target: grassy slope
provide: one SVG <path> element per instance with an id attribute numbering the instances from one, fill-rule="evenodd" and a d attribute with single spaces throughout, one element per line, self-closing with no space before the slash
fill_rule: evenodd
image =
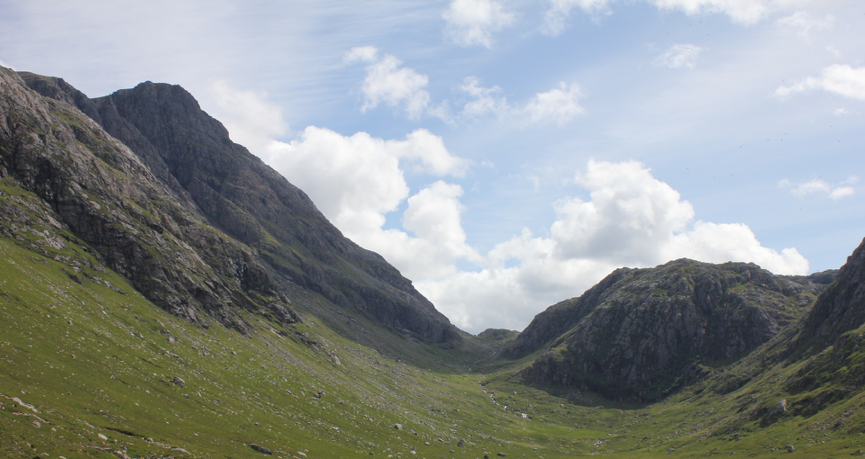
<path id="1" fill-rule="evenodd" d="M 248 444 L 256 443 L 284 457 L 347 457 L 362 455 L 411 455 L 436 458 L 454 451 L 477 457 L 501 451 L 533 455 L 547 429 L 493 404 L 482 387 L 480 375 L 430 372 L 382 356 L 336 334 L 313 317 L 289 330 L 248 315 L 255 331 L 249 338 L 219 326 L 204 330 L 169 315 L 145 300 L 122 277 L 103 268 L 73 236 L 49 234 L 44 227 L 12 228 L 15 237 L 0 238 L 0 424 L 1 457 L 23 457 L 29 455 L 115 457 L 112 451 L 123 450 L 131 457 L 260 457 Z M 38 199 L 4 181 L 2 199 L 32 204 L 25 211 L 39 209 Z M 560 435 L 588 435 L 564 427 Z M 430 347 L 429 357 L 437 357 L 444 351 Z M 185 381 L 183 388 L 174 383 L 175 376 Z"/>
<path id="2" fill-rule="evenodd" d="M 649 406 L 616 406 L 589 394 L 566 393 L 554 395 L 540 388 L 526 387 L 510 376 L 514 366 L 501 367 L 490 375 L 455 370 L 467 364 L 443 361 L 434 372 L 393 360 L 341 337 L 310 314 L 303 323 L 287 329 L 248 315 L 255 330 L 249 338 L 219 326 L 204 330 L 167 314 L 136 293 L 122 277 L 104 269 L 71 235 L 64 234 L 65 247 L 52 242 L 43 228 L 17 228 L 13 236 L 0 239 L 0 457 L 117 457 L 115 450 L 133 457 L 264 457 L 248 445 L 268 447 L 278 457 L 448 457 L 495 457 L 500 451 L 511 457 L 567 457 L 597 453 L 623 457 L 742 455 L 751 457 L 781 454 L 793 457 L 847 457 L 865 447 L 862 393 L 829 405 L 815 414 L 805 408 L 834 388 L 832 375 L 822 375 L 820 387 L 791 394 L 781 389 L 808 361 L 762 370 L 762 362 L 772 362 L 772 347 L 759 350 L 736 366 L 718 370 L 713 378 L 662 403 Z M 774 418 L 765 413 L 783 397 L 790 402 L 791 410 Z M 2 199 L 37 200 L 5 184 Z M 448 358 L 444 351 L 430 346 L 425 359 Z M 855 348 L 847 360 L 860 368 L 863 355 Z M 756 373 L 756 379 L 731 392 L 737 374 L 744 383 Z M 797 447 L 793 454 L 785 452 L 787 444 Z M 185 382 L 183 388 L 174 382 L 175 376 Z"/>

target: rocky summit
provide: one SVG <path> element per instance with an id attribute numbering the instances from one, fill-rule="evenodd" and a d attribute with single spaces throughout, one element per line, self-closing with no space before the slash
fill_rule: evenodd
<path id="1" fill-rule="evenodd" d="M 524 331 L 489 329 L 475 337 L 456 328 L 385 259 L 352 243 L 324 218 L 307 196 L 240 145 L 182 87 L 148 82 L 92 100 L 62 79 L 0 69 L 0 458 L 41 457 L 150 458 L 512 457 L 776 456 L 841 457 L 865 455 L 865 390 L 865 240 L 840 270 L 801 276 L 780 276 L 746 263 L 709 264 L 683 259 L 646 269 L 619 268 L 577 298 L 565 300 L 539 313 Z"/>

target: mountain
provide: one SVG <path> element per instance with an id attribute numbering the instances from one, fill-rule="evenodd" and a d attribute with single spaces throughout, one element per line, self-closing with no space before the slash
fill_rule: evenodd
<path id="1" fill-rule="evenodd" d="M 618 269 L 578 298 L 563 301 L 538 315 L 523 332 L 490 329 L 474 337 L 456 329 L 384 259 L 355 245 L 328 223 L 304 194 L 246 151 L 180 87 L 149 83 L 92 100 L 61 79 L 0 70 L 0 457 L 186 458 L 443 457 L 707 457 L 712 455 L 842 457 L 865 455 L 861 440 L 865 427 L 865 240 L 840 270 L 805 276 L 776 276 L 750 263 L 710 264 L 681 259 L 650 269 Z"/>
<path id="2" fill-rule="evenodd" d="M 53 149 L 78 151 L 74 164 L 95 163 L 101 183 L 85 185 L 87 170 L 63 170 L 61 154 L 44 155 L 29 169 L 7 168 L 26 190 L 35 191 L 46 186 L 73 188 L 77 186 L 100 194 L 105 189 L 114 191 L 100 198 L 100 208 L 57 200 L 57 192 L 43 195 L 61 222 L 109 262 L 109 267 L 127 276 L 148 298 L 172 313 L 203 322 L 206 316 L 245 332 L 246 327 L 233 311 L 239 308 L 277 316 L 282 320 L 297 321 L 296 306 L 317 312 L 349 331 L 362 317 L 400 337 L 447 345 L 461 339 L 458 331 L 399 272 L 378 255 L 355 245 L 328 222 L 305 194 L 241 146 L 232 142 L 225 127 L 201 110 L 194 98 L 181 87 L 148 82 L 98 99 L 89 99 L 63 80 L 21 72 L 20 79 L 6 71 L 3 84 L 16 92 L 9 98 L 10 116 L 25 117 L 25 104 L 42 112 L 42 120 L 29 121 L 28 128 L 44 132 Z M 33 160 L 25 149 L 4 154 L 3 161 L 11 165 Z M 365 330 L 354 330 L 356 337 L 373 345 L 381 339 Z M 112 218 L 106 218 L 101 207 L 125 202 Z M 201 266 L 192 268 L 175 261 L 193 257 Z M 7 131 L 10 138 L 24 136 L 16 123 Z M 55 125 L 69 130 L 60 138 L 52 130 Z M 20 87 L 22 82 L 45 98 L 39 98 Z M 120 222 L 129 221 L 137 233 L 133 235 Z M 118 174 L 131 179 L 118 185 Z M 38 178 L 27 172 L 41 169 Z"/>
<path id="3" fill-rule="evenodd" d="M 806 312 L 825 285 L 808 278 L 786 278 L 774 275 L 753 264 L 731 263 L 715 265 L 680 258 L 653 269 L 618 269 L 581 296 L 552 306 L 537 316 L 506 350 L 507 355 L 518 357 L 544 350 L 522 373 L 529 382 L 591 390 L 613 399 L 645 402 L 659 400 L 714 367 L 737 360 L 775 336 L 779 330 L 796 321 Z"/>

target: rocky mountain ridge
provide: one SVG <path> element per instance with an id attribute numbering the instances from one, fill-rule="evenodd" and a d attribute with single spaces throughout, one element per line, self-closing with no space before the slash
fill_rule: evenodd
<path id="1" fill-rule="evenodd" d="M 580 297 L 562 302 L 539 314 L 505 351 L 507 355 L 518 357 L 545 349 L 522 374 L 527 381 L 595 391 L 613 399 L 644 402 L 662 399 L 683 385 L 694 381 L 709 368 L 736 360 L 768 341 L 786 326 L 799 320 L 826 286 L 806 278 L 786 278 L 774 275 L 752 264 L 730 263 L 715 265 L 682 259 L 649 269 L 618 269 Z"/>
<path id="2" fill-rule="evenodd" d="M 246 327 L 235 311 L 245 310 L 289 323 L 299 319 L 291 304 L 313 295 L 324 299 L 306 303 L 332 314 L 355 314 L 379 324 L 397 336 L 433 343 L 447 343 L 460 339 L 457 330 L 408 281 L 378 255 L 365 250 L 343 237 L 320 213 L 306 195 L 242 147 L 233 143 L 224 127 L 201 110 L 192 96 L 180 87 L 149 82 L 99 99 L 89 99 L 62 79 L 2 70 L 2 173 L 43 198 L 61 226 L 85 241 L 112 269 L 128 277 L 138 289 L 166 310 L 206 325 L 210 317 L 227 326 L 246 332 Z"/>

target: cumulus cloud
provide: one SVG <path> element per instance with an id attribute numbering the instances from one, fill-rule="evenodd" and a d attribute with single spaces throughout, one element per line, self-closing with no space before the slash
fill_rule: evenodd
<path id="1" fill-rule="evenodd" d="M 846 180 L 836 185 L 832 185 L 820 179 L 814 179 L 810 181 L 796 184 L 787 179 L 782 180 L 779 184 L 782 188 L 789 189 L 794 196 L 801 197 L 812 195 L 823 195 L 835 200 L 841 199 L 854 194 L 855 189 L 852 185 L 856 184 L 860 178 L 852 176 Z"/>
<path id="2" fill-rule="evenodd" d="M 703 48 L 692 44 L 677 44 L 670 47 L 662 54 L 653 60 L 653 65 L 660 67 L 663 66 L 671 68 L 679 68 L 686 67 L 692 69 L 694 68 L 698 57 Z"/>
<path id="3" fill-rule="evenodd" d="M 558 88 L 554 88 L 546 92 L 539 93 L 531 100 L 526 108 L 529 117 L 532 122 L 553 121 L 559 125 L 563 125 L 577 116 L 585 113 L 584 108 L 580 105 L 579 100 L 582 94 L 578 85 L 573 83 L 569 86 L 561 82 Z"/>
<path id="4" fill-rule="evenodd" d="M 462 221 L 462 187 L 441 178 L 464 176 L 471 164 L 449 152 L 440 136 L 419 128 L 400 139 L 383 140 L 362 132 L 348 136 L 320 127 L 308 127 L 289 143 L 267 138 L 281 127 L 279 112 L 268 107 L 259 93 L 236 91 L 217 84 L 214 94 L 222 95 L 225 109 L 231 111 L 230 102 L 247 109 L 236 110 L 237 117 L 248 116 L 248 120 L 238 119 L 231 136 L 251 139 L 258 149 L 253 151 L 311 197 L 323 214 L 353 241 L 382 255 L 415 283 L 416 287 L 458 326 L 476 333 L 489 326 L 522 329 L 533 316 L 551 304 L 580 294 L 614 269 L 623 266 L 650 267 L 682 256 L 709 262 L 751 261 L 779 274 L 806 274 L 809 263 L 794 249 L 773 250 L 762 246 L 752 231 L 744 224 L 695 221 L 696 211 L 676 190 L 654 177 L 641 163 L 590 161 L 585 169 L 575 175 L 574 183 L 587 193 L 587 197 L 568 197 L 552 203 L 556 218 L 542 237 L 526 229 L 483 254 L 468 244 Z M 820 184 L 786 185 L 804 194 L 819 192 L 836 199 L 852 194 L 855 176 L 832 187 Z M 413 194 L 404 177 L 408 171 L 437 178 Z M 499 92 L 468 81 L 466 90 L 482 97 L 498 97 Z M 398 227 L 386 224 L 388 215 L 404 207 Z"/>
<path id="5" fill-rule="evenodd" d="M 402 67 L 402 61 L 391 55 L 385 55 L 382 59 L 367 66 L 367 73 L 361 88 L 364 98 L 363 111 L 377 107 L 382 102 L 391 107 L 403 107 L 411 119 L 419 118 L 429 104 L 430 98 L 429 94 L 424 88 L 428 83 L 428 77 L 415 71 L 410 68 Z"/>
<path id="6" fill-rule="evenodd" d="M 445 35 L 454 43 L 465 46 L 478 45 L 491 48 L 493 44 L 493 33 L 498 31 L 511 24 L 514 19 L 514 15 L 506 11 L 499 1 L 491 0 L 453 0 L 443 15 L 446 22 Z"/>
<path id="7" fill-rule="evenodd" d="M 225 80 L 219 80 L 210 85 L 207 96 L 216 104 L 216 115 L 229 131 L 232 140 L 245 146 L 255 153 L 263 150 L 272 137 L 280 136 L 289 128 L 282 118 L 281 109 L 275 104 L 268 102 L 266 94 L 245 90 L 234 89 Z"/>
<path id="8" fill-rule="evenodd" d="M 458 202 L 463 190 L 459 186 L 438 181 L 411 196 L 403 171 L 409 168 L 432 176 L 463 176 L 469 166 L 469 162 L 448 152 L 441 138 L 423 129 L 408 134 L 404 140 L 383 140 L 362 132 L 346 136 L 324 128 L 307 127 L 299 138 L 288 143 L 272 142 L 263 159 L 308 194 L 325 216 L 347 236 L 359 244 L 382 255 L 409 277 L 441 275 L 456 270 L 452 263 L 460 259 L 476 260 L 477 255 L 465 242 L 465 234 L 460 223 L 461 206 Z M 386 222 L 385 215 L 396 210 L 405 200 L 408 206 L 403 215 L 403 230 L 383 228 Z"/>
<path id="9" fill-rule="evenodd" d="M 380 57 L 378 49 L 372 46 L 353 47 L 343 55 L 343 63 L 347 64 L 356 63 L 367 63 L 366 74 L 361 87 L 364 103 L 361 109 L 362 113 L 375 108 L 381 103 L 394 108 L 400 108 L 405 111 L 409 118 L 416 119 L 427 111 L 430 101 L 430 94 L 424 89 L 429 81 L 427 76 L 407 67 L 403 67 L 401 61 L 390 53 Z"/>
<path id="10" fill-rule="evenodd" d="M 780 274 L 803 274 L 808 272 L 808 261 L 791 247 L 778 251 L 762 246 L 748 226 L 743 224 L 719 224 L 695 220 L 695 210 L 675 189 L 652 176 L 651 171 L 641 164 L 633 161 L 617 163 L 591 161 L 584 172 L 577 174 L 576 183 L 589 192 L 589 199 L 569 198 L 555 202 L 556 219 L 550 227 L 548 238 L 535 236 L 527 228 L 519 235 L 497 245 L 485 255 L 485 268 L 472 272 L 463 271 L 442 279 L 419 279 L 416 286 L 458 325 L 472 331 L 487 327 L 521 328 L 546 306 L 581 293 L 614 269 L 621 266 L 646 267 L 683 257 L 709 262 L 749 261 Z"/>
<path id="11" fill-rule="evenodd" d="M 817 77 L 811 76 L 806 77 L 789 86 L 780 86 L 775 93 L 781 97 L 812 90 L 822 90 L 835 93 L 845 97 L 861 100 L 865 100 L 865 67 L 854 68 L 849 65 L 836 64 L 823 69 L 822 75 Z"/>

